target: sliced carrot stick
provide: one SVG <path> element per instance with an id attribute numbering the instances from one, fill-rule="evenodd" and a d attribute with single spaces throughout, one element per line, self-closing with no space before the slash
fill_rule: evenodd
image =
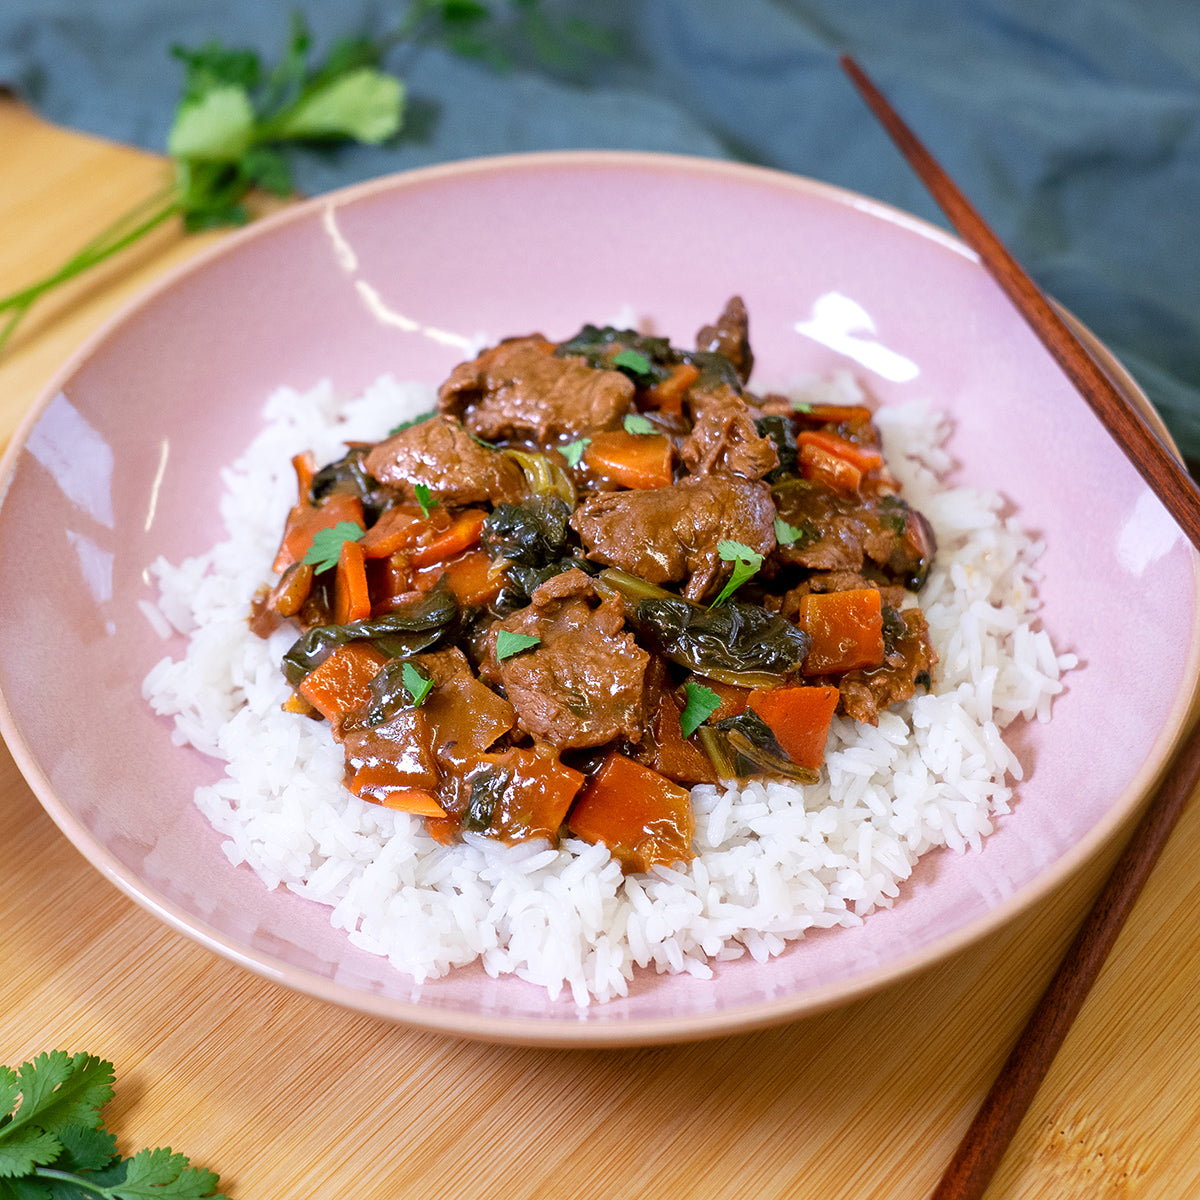
<path id="1" fill-rule="evenodd" d="M 366 576 L 364 551 L 360 542 L 352 540 L 343 541 L 340 549 L 334 584 L 333 615 L 335 624 L 344 624 L 371 616 L 371 600 Z"/>
<path id="2" fill-rule="evenodd" d="M 603 843 L 627 871 L 645 871 L 656 865 L 691 860 L 695 823 L 688 791 L 657 772 L 613 751 L 589 782 L 568 816 L 568 828 L 577 836 L 590 843 Z"/>
<path id="3" fill-rule="evenodd" d="M 337 647 L 312 671 L 300 683 L 297 690 L 314 708 L 331 721 L 362 706 L 370 699 L 370 683 L 379 670 L 388 660 L 384 653 L 365 642 L 351 642 Z"/>
<path id="4" fill-rule="evenodd" d="M 879 666 L 884 658 L 881 593 L 873 587 L 838 592 L 806 594 L 800 600 L 797 624 L 808 632 L 812 640 L 802 668 L 804 675 L 823 675 Z"/>
<path id="5" fill-rule="evenodd" d="M 293 457 L 291 461 L 297 477 L 298 491 L 298 504 L 311 504 L 310 496 L 312 483 L 316 470 L 315 458 L 312 451 L 306 451 Z"/>
<path id="6" fill-rule="evenodd" d="M 478 544 L 487 513 L 481 509 L 465 509 L 451 516 L 448 526 L 434 533 L 428 541 L 421 539 L 421 543 L 410 555 L 412 565 L 419 567 L 445 561 Z"/>
<path id="7" fill-rule="evenodd" d="M 511 776 L 492 812 L 489 832 L 509 843 L 540 838 L 556 841 L 571 804 L 584 782 L 584 774 L 562 763 L 555 755 L 531 749 L 515 748 L 494 757 L 499 769 L 511 771 Z"/>
<path id="8" fill-rule="evenodd" d="M 797 446 L 816 446 L 852 464 L 864 474 L 883 465 L 883 455 L 876 448 L 859 444 L 828 430 L 803 430 L 797 436 Z"/>
<path id="9" fill-rule="evenodd" d="M 485 604 L 499 594 L 503 582 L 500 574 L 493 572 L 490 556 L 481 549 L 469 550 L 444 564 L 428 568 L 421 575 L 432 575 L 435 581 L 444 578 L 451 591 L 462 606 L 477 606 Z M 424 590 L 423 578 L 419 577 L 416 585 Z"/>
<path id="10" fill-rule="evenodd" d="M 594 471 L 623 486 L 633 489 L 645 489 L 669 486 L 673 481 L 673 450 L 671 440 L 663 434 L 634 434 L 621 429 L 595 432 L 583 453 L 584 463 Z"/>
<path id="11" fill-rule="evenodd" d="M 796 764 L 816 770 L 822 765 L 831 722 L 839 699 L 839 688 L 829 685 L 789 686 L 751 692 L 748 705 L 771 730 L 781 747 Z"/>

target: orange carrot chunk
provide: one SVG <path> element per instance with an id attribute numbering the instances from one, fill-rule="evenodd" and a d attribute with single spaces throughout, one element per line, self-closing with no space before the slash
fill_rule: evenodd
<path id="1" fill-rule="evenodd" d="M 880 666 L 884 658 L 881 593 L 875 588 L 862 588 L 839 592 L 807 594 L 801 598 L 797 624 L 811 636 L 811 646 L 802 666 L 804 675 L 823 675 Z"/>
<path id="2" fill-rule="evenodd" d="M 603 843 L 627 871 L 645 871 L 657 864 L 668 865 L 693 858 L 692 843 L 695 826 L 689 792 L 657 772 L 613 751 L 585 788 L 568 817 L 569 830 L 589 843 Z"/>
<path id="3" fill-rule="evenodd" d="M 489 832 L 508 843 L 543 838 L 555 842 L 571 804 L 584 782 L 584 774 L 560 762 L 556 756 L 531 749 L 515 748 L 495 757 L 498 769 L 512 773 L 493 808 Z"/>
<path id="4" fill-rule="evenodd" d="M 347 540 L 341 544 L 334 584 L 333 614 L 335 623 L 342 624 L 364 619 L 371 615 L 371 599 L 368 588 L 363 547 L 359 541 Z"/>
<path id="5" fill-rule="evenodd" d="M 827 685 L 789 686 L 766 690 L 757 690 L 751 693 L 748 705 L 767 725 L 789 758 L 798 765 L 817 771 L 822 765 L 830 726 L 839 698 L 838 688 Z"/>
<path id="6" fill-rule="evenodd" d="M 436 565 L 421 572 L 415 581 L 418 589 L 427 591 L 426 582 L 434 584 L 443 578 L 460 605 L 468 607 L 486 604 L 500 592 L 503 580 L 501 575 L 493 571 L 491 557 L 481 549 L 467 551 L 443 565 Z"/>
<path id="7" fill-rule="evenodd" d="M 620 429 L 595 432 L 583 453 L 583 460 L 590 469 L 622 486 L 633 489 L 645 489 L 669 486 L 673 481 L 673 452 L 671 440 L 663 434 L 636 434 Z"/>
<path id="8" fill-rule="evenodd" d="M 428 525 L 418 506 L 400 504 L 386 509 L 366 532 L 361 540 L 367 559 L 385 558 L 399 550 L 415 545 L 419 535 Z"/>
<path id="9" fill-rule="evenodd" d="M 337 647 L 312 671 L 302 680 L 297 689 L 312 706 L 329 720 L 334 721 L 341 716 L 360 707 L 370 699 L 370 682 L 388 660 L 385 654 L 366 642 L 351 642 Z"/>

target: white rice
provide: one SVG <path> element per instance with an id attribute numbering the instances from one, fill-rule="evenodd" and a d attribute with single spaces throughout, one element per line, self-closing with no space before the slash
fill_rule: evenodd
<path id="1" fill-rule="evenodd" d="M 433 406 L 432 390 L 384 378 L 347 404 L 325 383 L 306 393 L 281 388 L 265 405 L 265 426 L 240 459 L 223 472 L 226 540 L 182 564 L 153 563 L 160 601 L 145 612 L 155 632 L 177 631 L 188 638 L 183 658 L 161 660 L 146 677 L 143 693 L 157 712 L 173 718 L 173 738 L 225 761 L 225 777 L 195 794 L 232 864 L 248 864 L 269 888 L 283 887 L 330 906 L 330 919 L 358 947 L 382 956 L 419 983 L 477 959 L 490 975 L 512 974 L 581 1005 L 625 995 L 636 967 L 709 977 L 717 963 L 747 954 L 763 961 L 812 928 L 858 925 L 873 909 L 891 906 L 920 856 L 935 847 L 976 850 L 1009 805 L 1022 768 L 1000 735 L 1017 718 L 1045 720 L 1075 656 L 1057 653 L 1035 619 L 1038 545 L 1025 536 L 997 494 L 944 485 L 947 427 L 921 402 L 882 408 L 877 415 L 892 470 L 937 533 L 940 555 L 920 598 L 939 657 L 932 691 L 882 715 L 875 729 L 835 717 L 821 782 L 806 788 L 755 781 L 740 789 L 695 787 L 696 859 L 686 867 L 626 877 L 604 848 L 566 838 L 556 850 L 542 841 L 507 847 L 473 833 L 451 848 L 433 842 L 419 819 L 359 800 L 342 786 L 343 754 L 325 725 L 280 711 L 289 692 L 278 663 L 296 634 L 285 628 L 265 641 L 247 631 L 249 597 L 265 581 L 296 486 L 290 457 L 311 448 L 320 463 L 342 455 L 345 440 L 380 438 L 394 424 Z M 822 381 L 822 399 L 848 381 Z"/>

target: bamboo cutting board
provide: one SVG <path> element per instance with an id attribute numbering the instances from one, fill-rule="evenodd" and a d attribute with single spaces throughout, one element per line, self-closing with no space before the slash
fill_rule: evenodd
<path id="1" fill-rule="evenodd" d="M 0 902 L 0 1061 L 14 1066 L 46 1049 L 86 1050 L 115 1062 L 118 1094 L 105 1115 L 124 1152 L 167 1144 L 220 1174 L 223 1190 L 235 1199 L 440 1197 L 749 1198 L 920 1200 L 929 1193 L 1096 889 L 1116 847 L 1011 925 L 922 974 L 840 1009 L 780 1028 L 695 1044 L 614 1051 L 543 1051 L 447 1039 L 344 1011 L 284 990 L 215 956 L 160 923 L 112 887 L 59 833 L 0 747 L 0 839 L 5 870 Z M 1200 1195 L 1200 810 L 1194 799 L 988 1194 L 990 1200 L 1189 1200 Z M 165 164 L 151 156 L 50 127 L 10 100 L 0 100 L 0 294 L 36 277 L 163 181 Z M 0 359 L 0 442 L 8 439 L 54 370 L 105 317 L 147 283 L 221 234 L 190 238 L 162 228 L 147 242 L 36 310 Z"/>

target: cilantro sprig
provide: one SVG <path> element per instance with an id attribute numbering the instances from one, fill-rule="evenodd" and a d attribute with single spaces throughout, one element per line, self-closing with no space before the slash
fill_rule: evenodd
<path id="1" fill-rule="evenodd" d="M 538 57 L 548 63 L 573 42 L 591 52 L 607 50 L 597 40 L 581 41 L 585 28 L 561 27 L 541 14 L 536 0 L 411 0 L 399 25 L 381 37 L 347 36 L 332 43 L 323 59 L 311 64 L 312 40 L 303 17 L 295 15 L 283 54 L 274 66 L 267 66 L 256 52 L 211 41 L 197 48 L 173 47 L 171 51 L 184 67 L 183 92 L 170 127 L 167 149 L 172 161 L 172 182 L 120 217 L 48 275 L 0 298 L 0 352 L 24 316 L 43 296 L 117 254 L 167 222 L 180 219 L 186 232 L 245 223 L 251 218 L 245 199 L 255 190 L 283 197 L 295 192 L 289 153 L 295 149 L 350 142 L 379 146 L 402 130 L 407 93 L 402 79 L 382 68 L 385 57 L 396 45 L 438 43 L 459 54 L 485 59 L 498 69 L 508 65 L 494 17 L 501 6 L 513 10 L 512 38 L 531 42 Z"/>
<path id="2" fill-rule="evenodd" d="M 112 1134 L 105 1129 L 100 1109 L 113 1097 L 114 1065 L 88 1053 L 47 1052 L 15 1069 L 0 1065 L 0 1181 L 10 1186 L 4 1194 L 38 1197 L 92 1196 L 108 1200 L 143 1200 L 151 1196 L 165 1200 L 225 1200 L 216 1173 L 191 1165 L 187 1157 L 168 1148 L 140 1151 L 131 1157 L 122 1157 Z"/>
<path id="3" fill-rule="evenodd" d="M 336 566 L 339 560 L 343 543 L 347 541 L 359 541 L 364 535 L 364 530 L 353 521 L 341 521 L 332 527 L 318 530 L 314 535 L 310 547 L 303 557 L 302 562 L 312 565 L 318 572 L 330 569 Z"/>
<path id="4" fill-rule="evenodd" d="M 686 703 L 680 714 L 680 724 L 682 735 L 686 738 L 691 736 L 722 704 L 721 698 L 711 689 L 689 679 L 684 685 Z"/>
<path id="5" fill-rule="evenodd" d="M 763 562 L 763 556 L 742 543 L 731 540 L 723 540 L 718 543 L 718 553 L 722 560 L 733 563 L 733 570 L 729 579 L 710 607 L 717 607 L 726 601 L 733 593 L 758 572 Z"/>

